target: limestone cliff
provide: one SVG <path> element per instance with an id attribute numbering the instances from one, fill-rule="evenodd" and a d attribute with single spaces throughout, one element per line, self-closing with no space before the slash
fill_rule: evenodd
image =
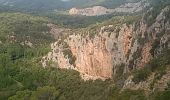
<path id="1" fill-rule="evenodd" d="M 104 7 L 100 6 L 93 6 L 95 7 L 82 9 L 73 8 L 69 10 L 69 14 L 74 15 L 80 15 L 91 16 L 95 16 L 107 14 L 111 12 L 112 11 Z"/>
<path id="2" fill-rule="evenodd" d="M 143 10 L 149 6 L 149 3 L 146 2 L 146 0 L 142 0 L 142 1 L 134 3 L 128 3 L 121 5 L 118 7 L 113 9 L 109 9 L 101 6 L 96 6 L 82 9 L 74 8 L 70 9 L 69 12 L 70 15 L 79 15 L 92 16 L 96 16 L 108 14 L 121 13 L 134 13 L 139 12 Z"/>
<path id="3" fill-rule="evenodd" d="M 54 67 L 57 66 L 60 68 L 64 68 L 77 70 L 81 75 L 84 80 L 93 79 L 91 80 L 100 79 L 105 80 L 113 77 L 118 72 L 119 66 L 124 65 L 123 69 L 123 73 L 129 73 L 131 70 L 141 68 L 151 60 L 154 56 L 151 52 L 154 43 L 157 38 L 157 34 L 161 34 L 162 30 L 167 31 L 159 41 L 161 46 L 154 51 L 155 56 L 159 52 L 161 52 L 161 48 L 164 48 L 170 45 L 169 40 L 169 22 L 165 22 L 166 17 L 165 14 L 170 9 L 167 7 L 162 10 L 162 11 L 157 17 L 155 22 L 150 26 L 148 26 L 143 18 L 137 23 L 129 24 L 113 25 L 109 25 L 101 27 L 100 32 L 95 35 L 94 38 L 90 38 L 89 35 L 83 36 L 79 34 L 74 33 L 63 40 L 59 39 L 56 43 L 51 44 L 52 51 L 48 53 L 48 55 L 43 58 L 42 63 L 45 68 L 49 63 L 47 62 L 51 61 L 56 64 Z M 162 25 L 162 21 L 165 23 Z M 165 30 L 164 27 L 168 27 Z"/>

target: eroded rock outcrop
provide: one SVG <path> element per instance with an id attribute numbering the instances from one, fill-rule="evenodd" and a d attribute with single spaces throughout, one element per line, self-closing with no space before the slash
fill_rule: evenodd
<path id="1" fill-rule="evenodd" d="M 167 13 L 169 12 L 169 7 L 165 7 L 160 13 L 156 18 L 155 22 L 149 27 L 147 28 L 146 29 L 144 33 L 148 35 L 148 42 L 144 44 L 142 49 L 141 50 L 141 57 L 137 58 L 139 59 L 137 65 L 135 66 L 142 66 L 147 62 L 149 62 L 152 58 L 156 58 L 160 57 L 161 54 L 165 54 L 161 52 L 170 48 L 170 29 L 168 28 L 169 26 L 169 21 L 165 20 L 167 19 L 166 14 Z M 151 93 L 155 91 L 163 91 L 167 89 L 170 80 L 169 76 L 170 74 L 169 67 L 166 67 L 166 65 L 163 65 L 162 67 L 165 67 L 164 72 L 165 73 L 158 74 L 158 72 L 152 72 L 152 74 L 148 76 L 149 77 L 145 80 L 138 83 L 133 82 L 133 76 L 129 76 L 125 82 L 124 81 L 124 85 L 122 89 L 122 90 L 127 89 L 137 90 L 141 89 Z M 145 26 L 147 25 L 143 25 L 141 26 Z M 161 65 L 159 65 L 160 67 L 161 67 Z M 144 36 L 146 36 L 145 34 Z M 169 66 L 168 64 L 167 66 Z M 154 65 L 153 67 L 155 67 Z"/>
<path id="2" fill-rule="evenodd" d="M 106 32 L 106 29 L 111 28 L 115 28 L 112 26 L 106 26 L 102 27 L 100 33 L 93 38 L 95 39 L 90 39 L 88 35 L 84 38 L 80 35 L 77 34 L 71 35 L 65 40 L 65 42 L 68 46 L 69 47 L 65 49 L 63 45 L 58 45 L 58 42 L 55 43 L 51 45 L 52 51 L 43 59 L 51 60 L 58 63 L 59 66 L 62 66 L 59 68 L 69 68 L 74 69 L 80 72 L 82 76 L 85 80 L 92 79 L 98 79 L 98 78 L 102 79 L 106 79 L 111 78 L 113 74 L 113 70 L 117 70 L 113 66 L 119 65 L 123 63 L 127 63 L 128 58 L 127 57 L 129 54 L 133 41 L 133 27 L 131 26 L 127 26 L 125 23 L 120 29 L 120 31 L 116 33 L 116 29 L 112 32 Z M 69 64 L 69 59 L 66 55 L 65 57 L 63 51 L 66 49 L 70 49 L 72 54 L 76 59 L 73 65 Z M 46 66 L 45 64 L 44 62 L 44 66 Z"/>
<path id="3" fill-rule="evenodd" d="M 149 6 L 149 3 L 148 3 L 144 0 L 141 1 L 136 3 L 128 3 L 121 5 L 118 7 L 114 9 L 110 9 L 100 6 L 96 6 L 82 9 L 74 8 L 70 9 L 69 12 L 70 15 L 79 15 L 92 16 L 96 16 L 108 14 L 115 13 L 134 13 L 142 11 L 144 9 Z"/>
<path id="4" fill-rule="evenodd" d="M 95 7 L 82 9 L 73 8 L 69 10 L 69 14 L 74 15 L 79 15 L 92 16 L 97 16 L 106 14 L 111 13 L 111 10 L 101 6 L 93 6 Z"/>
<path id="5" fill-rule="evenodd" d="M 46 67 L 49 63 L 47 62 L 51 61 L 56 64 L 54 67 L 64 68 L 77 70 L 81 75 L 84 80 L 86 80 L 93 79 L 91 80 L 99 79 L 106 80 L 104 79 L 112 78 L 117 72 L 119 68 L 119 66 L 123 65 L 123 73 L 127 73 L 134 69 L 137 69 L 142 67 L 150 61 L 153 57 L 151 53 L 153 46 L 152 46 L 154 42 L 157 38 L 157 34 L 158 34 L 165 28 L 163 27 L 168 27 L 169 23 L 168 22 L 162 25 L 163 24 L 159 25 L 158 24 L 166 19 L 164 14 L 160 13 L 160 15 L 158 15 L 157 19 L 149 28 L 147 25 L 144 21 L 143 18 L 138 24 L 134 24 L 126 25 L 128 24 L 116 25 L 110 25 L 101 27 L 100 32 L 96 34 L 95 34 L 94 38 L 90 38 L 90 36 L 89 35 L 83 36 L 81 34 L 77 34 L 75 33 L 71 35 L 68 35 L 68 37 L 64 39 L 60 39 L 56 42 L 52 44 L 51 43 L 51 47 L 52 51 L 48 53 L 48 55 L 44 57 L 43 56 L 42 62 L 44 67 Z M 153 52 L 159 51 L 160 53 L 162 47 L 163 49 L 169 45 L 169 36 L 168 29 L 170 28 L 166 28 L 166 34 L 163 35 L 159 42 L 162 45 Z M 164 12 L 168 11 L 167 8 L 166 8 L 161 11 Z"/>

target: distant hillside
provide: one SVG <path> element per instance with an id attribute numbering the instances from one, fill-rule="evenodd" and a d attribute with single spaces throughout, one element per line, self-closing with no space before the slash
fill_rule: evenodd
<path id="1" fill-rule="evenodd" d="M 13 43 L 19 43 L 23 42 L 28 41 L 33 44 L 35 45 L 38 44 L 43 44 L 52 41 L 52 38 L 48 32 L 49 32 L 49 28 L 47 26 L 48 20 L 44 18 L 40 17 L 35 17 L 27 14 L 17 13 L 1 13 L 0 16 L 0 39 L 2 43 L 12 42 Z"/>
<path id="2" fill-rule="evenodd" d="M 73 7 L 78 7 L 80 8 L 93 6 L 98 5 L 106 7 L 113 8 L 121 4 L 126 2 L 126 0 L 0 0 L 0 9 L 7 7 L 6 8 L 6 9 L 21 10 L 28 11 L 35 10 L 42 11 L 46 10 L 63 9 L 69 9 Z"/>

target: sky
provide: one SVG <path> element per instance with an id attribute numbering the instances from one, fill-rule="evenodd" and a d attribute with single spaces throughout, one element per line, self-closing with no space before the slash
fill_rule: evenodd
<path id="1" fill-rule="evenodd" d="M 62 0 L 60 1 L 67 2 L 71 0 L 69 0 Z"/>

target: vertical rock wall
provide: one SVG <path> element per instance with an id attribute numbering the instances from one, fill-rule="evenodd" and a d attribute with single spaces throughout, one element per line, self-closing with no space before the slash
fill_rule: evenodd
<path id="1" fill-rule="evenodd" d="M 61 43 L 57 42 L 52 44 L 51 46 L 52 50 L 47 56 L 43 58 L 42 63 L 43 61 L 43 66 L 46 66 L 48 61 L 51 61 L 57 63 L 59 68 L 63 68 L 72 69 L 79 71 L 81 75 L 84 80 L 88 80 L 90 79 L 94 80 L 99 78 L 104 80 L 110 78 L 115 75 L 117 70 L 119 66 L 123 64 L 124 66 L 123 72 L 126 73 L 130 72 L 132 69 L 137 68 L 143 67 L 146 64 L 153 58 L 150 52 L 153 47 L 152 46 L 154 42 L 157 38 L 157 34 L 159 34 L 163 30 L 166 32 L 168 31 L 169 28 L 164 29 L 169 26 L 169 25 L 168 21 L 167 23 L 164 22 L 165 18 L 164 12 L 168 11 L 167 7 L 161 12 L 156 19 L 155 23 L 154 23 L 149 27 L 145 24 L 143 19 L 137 24 L 128 25 L 126 24 L 121 25 L 117 26 L 110 25 L 101 27 L 100 32 L 93 37 L 95 38 L 91 38 L 87 35 L 86 37 L 81 36 L 80 34 L 76 34 L 70 35 Z M 160 44 L 162 45 L 157 49 L 162 50 L 159 48 L 164 48 L 168 41 L 169 41 L 168 34 L 165 34 L 161 39 Z"/>

